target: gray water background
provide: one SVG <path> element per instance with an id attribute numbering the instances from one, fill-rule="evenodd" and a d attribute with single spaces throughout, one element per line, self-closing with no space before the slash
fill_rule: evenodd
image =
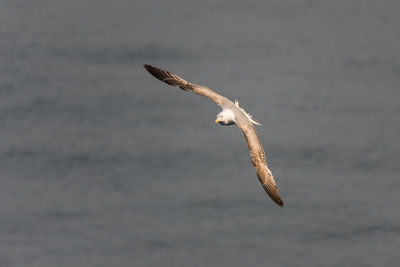
<path id="1" fill-rule="evenodd" d="M 400 87 L 400 5 L 398 1 L 194 1 L 75 1 L 45 0 L 39 1 L 1 0 L 0 8 L 0 266 L 358 266 L 399 266 L 400 230 Z M 267 197 L 255 175 L 243 136 L 236 127 L 221 127 L 212 123 L 220 109 L 211 102 L 159 82 L 143 70 L 143 62 L 159 66 L 183 76 L 187 80 L 208 86 L 231 99 L 238 98 L 242 106 L 264 125 L 256 127 L 286 206 L 280 209 Z"/>

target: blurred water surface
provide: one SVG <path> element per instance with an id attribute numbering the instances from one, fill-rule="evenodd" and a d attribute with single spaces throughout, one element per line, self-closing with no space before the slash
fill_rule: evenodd
<path id="1" fill-rule="evenodd" d="M 400 164 L 400 53 L 400 4 L 396 1 L 269 1 L 261 4 L 254 1 L 77 1 L 6 1 L 0 1 L 0 191 L 0 266 L 7 266 L 282 266 L 398 266 L 400 241 Z M 264 125 L 257 129 L 286 206 L 279 209 L 263 192 L 250 161 L 245 141 L 237 127 L 220 127 L 212 123 L 220 109 L 209 101 L 163 84 L 148 75 L 142 67 L 143 62 L 159 66 L 183 76 L 187 80 L 206 85 L 231 99 L 238 98 L 242 106 Z"/>

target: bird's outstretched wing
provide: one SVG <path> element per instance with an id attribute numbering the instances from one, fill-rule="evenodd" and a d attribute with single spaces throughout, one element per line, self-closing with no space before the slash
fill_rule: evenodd
<path id="1" fill-rule="evenodd" d="M 246 116 L 245 111 L 238 107 L 229 100 L 206 87 L 190 83 L 175 74 L 169 72 L 147 64 L 143 64 L 145 69 L 156 78 L 172 86 L 177 86 L 183 90 L 191 92 L 209 98 L 222 108 L 230 108 L 234 113 L 237 126 L 241 129 L 247 142 L 249 149 L 252 163 L 256 169 L 257 175 L 263 187 L 272 200 L 279 206 L 283 206 L 283 201 L 280 196 L 272 174 L 268 167 L 266 162 L 264 150 L 258 138 L 255 130 L 250 119 Z"/>
<path id="2" fill-rule="evenodd" d="M 172 86 L 177 86 L 183 90 L 191 92 L 208 98 L 214 102 L 219 106 L 223 108 L 234 105 L 231 101 L 208 88 L 200 85 L 198 85 L 188 82 L 177 75 L 161 69 L 147 64 L 143 64 L 144 68 L 152 75 L 156 78 Z"/>
<path id="3" fill-rule="evenodd" d="M 267 164 L 263 147 L 252 124 L 245 121 L 247 119 L 242 116 L 241 119 L 237 119 L 236 124 L 242 131 L 247 142 L 250 154 L 251 160 L 256 170 L 257 175 L 264 189 L 269 196 L 277 205 L 282 206 L 285 204 L 279 194 L 274 178 Z"/>

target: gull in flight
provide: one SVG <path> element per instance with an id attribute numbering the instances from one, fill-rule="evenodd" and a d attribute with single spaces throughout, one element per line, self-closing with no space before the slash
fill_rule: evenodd
<path id="1" fill-rule="evenodd" d="M 215 122 L 224 126 L 236 124 L 242 131 L 249 148 L 251 160 L 256 170 L 257 175 L 264 189 L 271 199 L 279 206 L 283 206 L 283 201 L 280 196 L 273 176 L 266 162 L 264 150 L 261 143 L 258 138 L 253 124 L 261 125 L 251 117 L 244 109 L 240 107 L 238 101 L 233 102 L 206 87 L 188 82 L 177 75 L 153 66 L 144 63 L 144 68 L 152 75 L 156 78 L 172 86 L 176 86 L 185 91 L 188 91 L 205 97 L 211 100 L 221 107 L 222 111 L 218 113 Z"/>

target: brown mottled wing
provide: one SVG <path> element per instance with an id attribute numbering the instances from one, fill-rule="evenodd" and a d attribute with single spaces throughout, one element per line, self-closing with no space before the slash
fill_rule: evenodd
<path id="1" fill-rule="evenodd" d="M 247 142 L 248 146 L 250 152 L 251 160 L 256 170 L 257 175 L 264 189 L 272 200 L 279 206 L 283 206 L 284 205 L 283 201 L 280 196 L 273 176 L 266 163 L 265 153 L 261 143 L 258 138 L 255 130 L 251 123 L 240 123 L 244 120 L 239 120 L 238 126 L 242 131 Z"/>
<path id="2" fill-rule="evenodd" d="M 143 64 L 144 68 L 152 75 L 156 78 L 172 86 L 177 86 L 183 90 L 191 92 L 206 97 L 215 102 L 218 106 L 223 107 L 232 106 L 233 104 L 231 101 L 208 88 L 203 86 L 198 85 L 188 82 L 177 75 L 161 69 L 147 64 Z"/>

